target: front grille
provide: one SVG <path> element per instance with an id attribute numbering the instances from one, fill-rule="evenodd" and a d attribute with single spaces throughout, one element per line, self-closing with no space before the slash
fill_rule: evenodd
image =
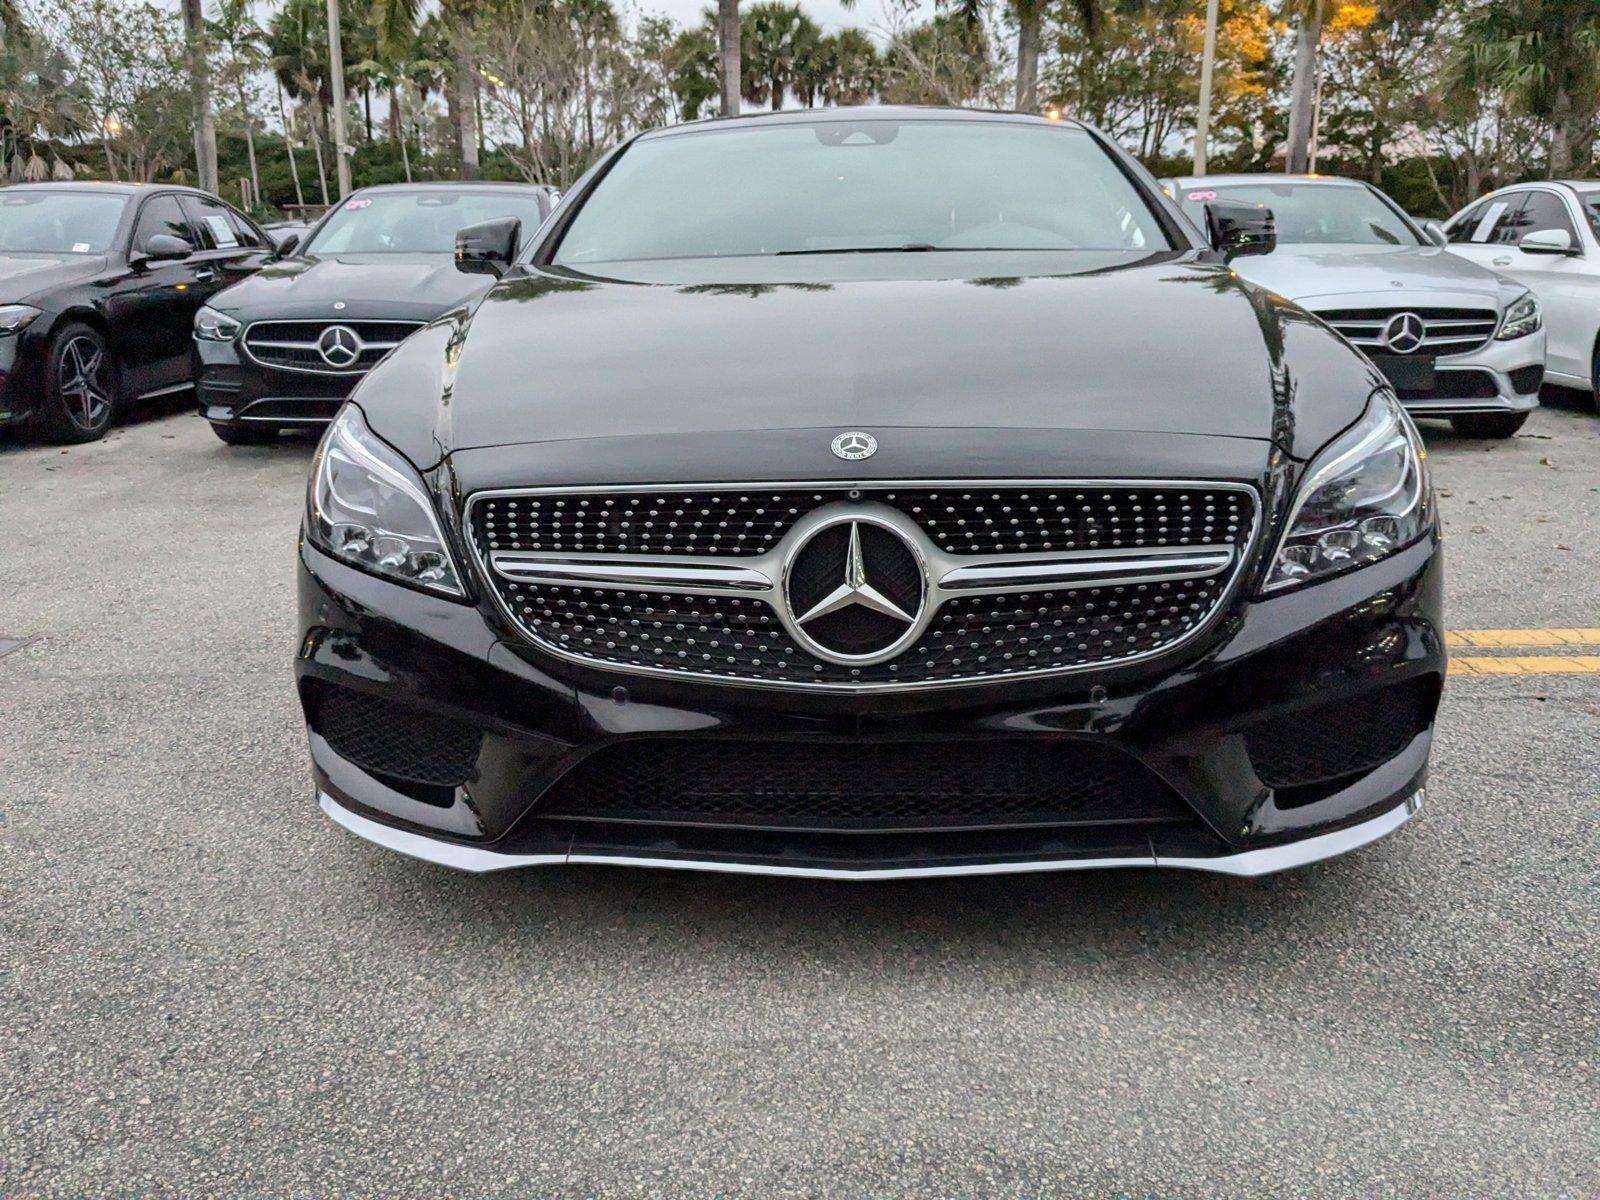
<path id="1" fill-rule="evenodd" d="M 243 342 L 247 355 L 261 365 L 285 370 L 356 376 L 366 373 L 420 326 L 421 322 L 375 321 L 331 321 L 265 321 L 251 324 L 245 332 Z M 340 326 L 353 332 L 362 345 L 353 362 L 331 364 L 318 349 L 318 341 L 331 326 Z"/>
<path id="2" fill-rule="evenodd" d="M 384 700 L 340 686 L 323 684 L 317 686 L 312 724 L 334 751 L 370 774 L 410 783 L 452 788 L 467 781 L 477 761 L 483 733 L 470 725 L 409 705 Z"/>
<path id="3" fill-rule="evenodd" d="M 1005 827 L 1146 824 L 1195 820 L 1193 812 L 1169 786 L 1136 759 L 1113 746 L 1084 739 L 882 742 L 702 741 L 652 738 L 618 742 L 594 752 L 555 782 L 535 808 L 536 816 L 574 820 L 845 832 L 881 832 Z"/>
<path id="4" fill-rule="evenodd" d="M 863 665 L 824 660 L 801 647 L 767 598 L 670 588 L 644 590 L 517 579 L 485 567 L 499 598 L 525 635 L 547 648 L 603 666 L 764 684 L 844 688 L 947 684 L 1113 664 L 1161 651 L 1197 631 L 1217 609 L 1245 558 L 1256 520 L 1254 492 L 1220 485 L 1081 485 L 865 488 L 853 501 L 886 505 L 910 520 L 937 552 L 956 557 L 1050 552 L 1161 553 L 1196 547 L 1221 547 L 1234 553 L 1228 569 L 1205 577 L 1027 589 L 939 598 L 925 629 L 890 660 Z M 848 489 L 775 488 L 493 494 L 470 503 L 467 524 L 482 564 L 497 554 L 698 556 L 696 561 L 743 560 L 776 553 L 788 532 L 821 505 L 847 502 Z M 869 650 L 887 643 L 893 631 L 857 607 L 848 616 L 860 626 L 824 630 L 825 618 L 805 630 L 812 640 L 826 632 L 828 644 Z M 877 575 L 896 604 L 910 606 L 919 594 L 910 582 Z M 873 561 L 877 571 L 889 560 L 880 550 Z"/>
<path id="5" fill-rule="evenodd" d="M 1427 389 L 1395 389 L 1401 400 L 1473 399 L 1495 399 L 1500 395 L 1494 378 L 1489 372 L 1478 370 L 1452 370 L 1439 372 L 1436 377 L 1435 387 Z"/>
<path id="6" fill-rule="evenodd" d="M 1396 756 L 1430 724 L 1438 693 L 1437 683 L 1430 677 L 1406 682 L 1295 713 L 1254 726 L 1246 732 L 1245 742 L 1254 770 L 1263 783 L 1275 789 L 1294 789 L 1359 776 Z"/>
<path id="7" fill-rule="evenodd" d="M 1403 353 L 1430 356 L 1444 356 L 1468 353 L 1484 345 L 1493 335 L 1498 324 L 1498 313 L 1491 309 L 1432 307 L 1388 307 L 1384 308 L 1327 310 L 1316 314 L 1357 346 L 1370 353 L 1385 354 L 1402 353 L 1388 347 L 1382 340 L 1383 330 L 1392 318 L 1409 312 L 1421 318 L 1424 326 L 1424 336 L 1419 346 Z"/>

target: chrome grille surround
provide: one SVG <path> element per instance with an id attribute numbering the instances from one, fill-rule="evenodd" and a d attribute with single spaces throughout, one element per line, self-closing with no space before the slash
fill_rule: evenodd
<path id="1" fill-rule="evenodd" d="M 762 483 L 508 489 L 476 493 L 467 500 L 463 520 L 474 560 L 502 612 L 531 643 L 561 657 L 595 668 L 749 686 L 851 692 L 957 686 L 1118 666 L 1169 651 L 1197 636 L 1220 613 L 1250 560 L 1261 516 L 1257 493 L 1249 485 L 1188 480 L 932 481 L 864 483 Z M 812 529 L 851 513 L 892 526 L 919 545 L 927 574 L 928 597 L 914 634 L 892 661 L 855 666 L 821 660 L 802 648 L 785 596 L 785 566 Z M 745 521 L 737 526 L 728 519 L 731 504 Z"/>
<path id="2" fill-rule="evenodd" d="M 1492 338 L 1499 324 L 1499 314 L 1496 310 L 1453 307 L 1430 307 L 1391 306 L 1367 308 L 1331 309 L 1313 312 L 1356 346 L 1369 353 L 1396 354 L 1382 340 L 1383 330 L 1391 318 L 1410 312 L 1422 319 L 1424 330 L 1423 342 L 1410 354 L 1446 357 L 1469 353 L 1482 347 Z"/>
<path id="3" fill-rule="evenodd" d="M 256 321 L 247 326 L 240 340 L 245 355 L 255 364 L 274 370 L 336 376 L 360 376 L 371 370 L 409 335 L 422 327 L 425 322 L 405 320 L 330 319 Z M 359 355 L 349 366 L 332 366 L 321 357 L 316 340 L 331 326 L 341 326 L 354 332 L 361 343 Z"/>

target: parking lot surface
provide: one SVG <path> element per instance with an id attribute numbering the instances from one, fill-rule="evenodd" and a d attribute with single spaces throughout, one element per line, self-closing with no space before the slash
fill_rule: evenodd
<path id="1" fill-rule="evenodd" d="M 861 885 L 578 867 L 471 878 L 401 859 L 342 833 L 316 810 L 292 680 L 294 543 L 312 442 L 230 450 L 188 412 L 169 408 L 83 448 L 0 442 L 0 1195 L 523 1196 L 1215 1196 L 1575 1197 L 1600 1195 L 1600 672 L 1568 670 L 1454 676 L 1447 687 L 1427 807 L 1395 836 L 1346 858 L 1256 882 L 1145 870 Z M 1426 428 L 1447 525 L 1448 621 L 1454 630 L 1596 629 L 1600 616 L 1600 417 L 1565 397 L 1506 443 L 1475 443 Z M 1492 639 L 1472 657 L 1552 656 Z"/>

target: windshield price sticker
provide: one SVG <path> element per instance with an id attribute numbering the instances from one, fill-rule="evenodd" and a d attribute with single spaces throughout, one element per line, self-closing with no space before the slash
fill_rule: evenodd
<path id="1" fill-rule="evenodd" d="M 220 215 L 207 215 L 204 220 L 213 237 L 218 248 L 232 248 L 238 246 L 237 238 L 225 217 Z"/>
<path id="2" fill-rule="evenodd" d="M 1213 190 L 1199 190 L 1189 192 L 1187 198 L 1189 201 L 1208 201 L 1217 199 L 1217 193 Z"/>
<path id="3" fill-rule="evenodd" d="M 1508 209 L 1510 203 L 1503 201 L 1499 201 L 1491 205 L 1485 215 L 1478 223 L 1471 234 L 1470 241 L 1475 242 L 1482 242 L 1486 241 L 1494 225 L 1502 214 Z"/>
<path id="4" fill-rule="evenodd" d="M 373 202 L 369 199 L 365 198 L 358 198 L 347 201 L 343 206 L 345 210 L 359 210 L 368 207 Z"/>

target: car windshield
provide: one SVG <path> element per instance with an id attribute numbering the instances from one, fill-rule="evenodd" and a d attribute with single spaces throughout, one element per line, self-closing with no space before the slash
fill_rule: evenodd
<path id="1" fill-rule="evenodd" d="M 306 250 L 314 254 L 453 253 L 458 230 L 483 222 L 510 217 L 521 220 L 523 238 L 529 237 L 542 221 L 538 198 L 531 190 L 524 196 L 509 191 L 429 189 L 357 195 L 343 202 L 317 232 Z"/>
<path id="2" fill-rule="evenodd" d="M 27 191 L 0 191 L 0 252 L 40 252 L 86 254 L 100 254 L 109 250 L 128 197 L 119 194 L 66 192 L 53 190 Z"/>
<path id="3" fill-rule="evenodd" d="M 1254 204 L 1269 208 L 1275 217 L 1277 243 L 1282 244 L 1360 244 L 1414 246 L 1425 244 L 1396 210 L 1366 187 L 1324 183 L 1264 182 L 1247 184 L 1196 184 L 1184 188 L 1177 197 L 1188 215 L 1204 228 L 1204 202 L 1216 199 Z"/>
<path id="4" fill-rule="evenodd" d="M 886 119 L 791 121 L 646 137 L 628 148 L 597 184 L 563 236 L 553 261 L 580 271 L 599 264 L 656 260 L 949 251 L 1165 251 L 1173 248 L 1147 201 L 1108 153 L 1082 128 L 991 121 Z"/>

